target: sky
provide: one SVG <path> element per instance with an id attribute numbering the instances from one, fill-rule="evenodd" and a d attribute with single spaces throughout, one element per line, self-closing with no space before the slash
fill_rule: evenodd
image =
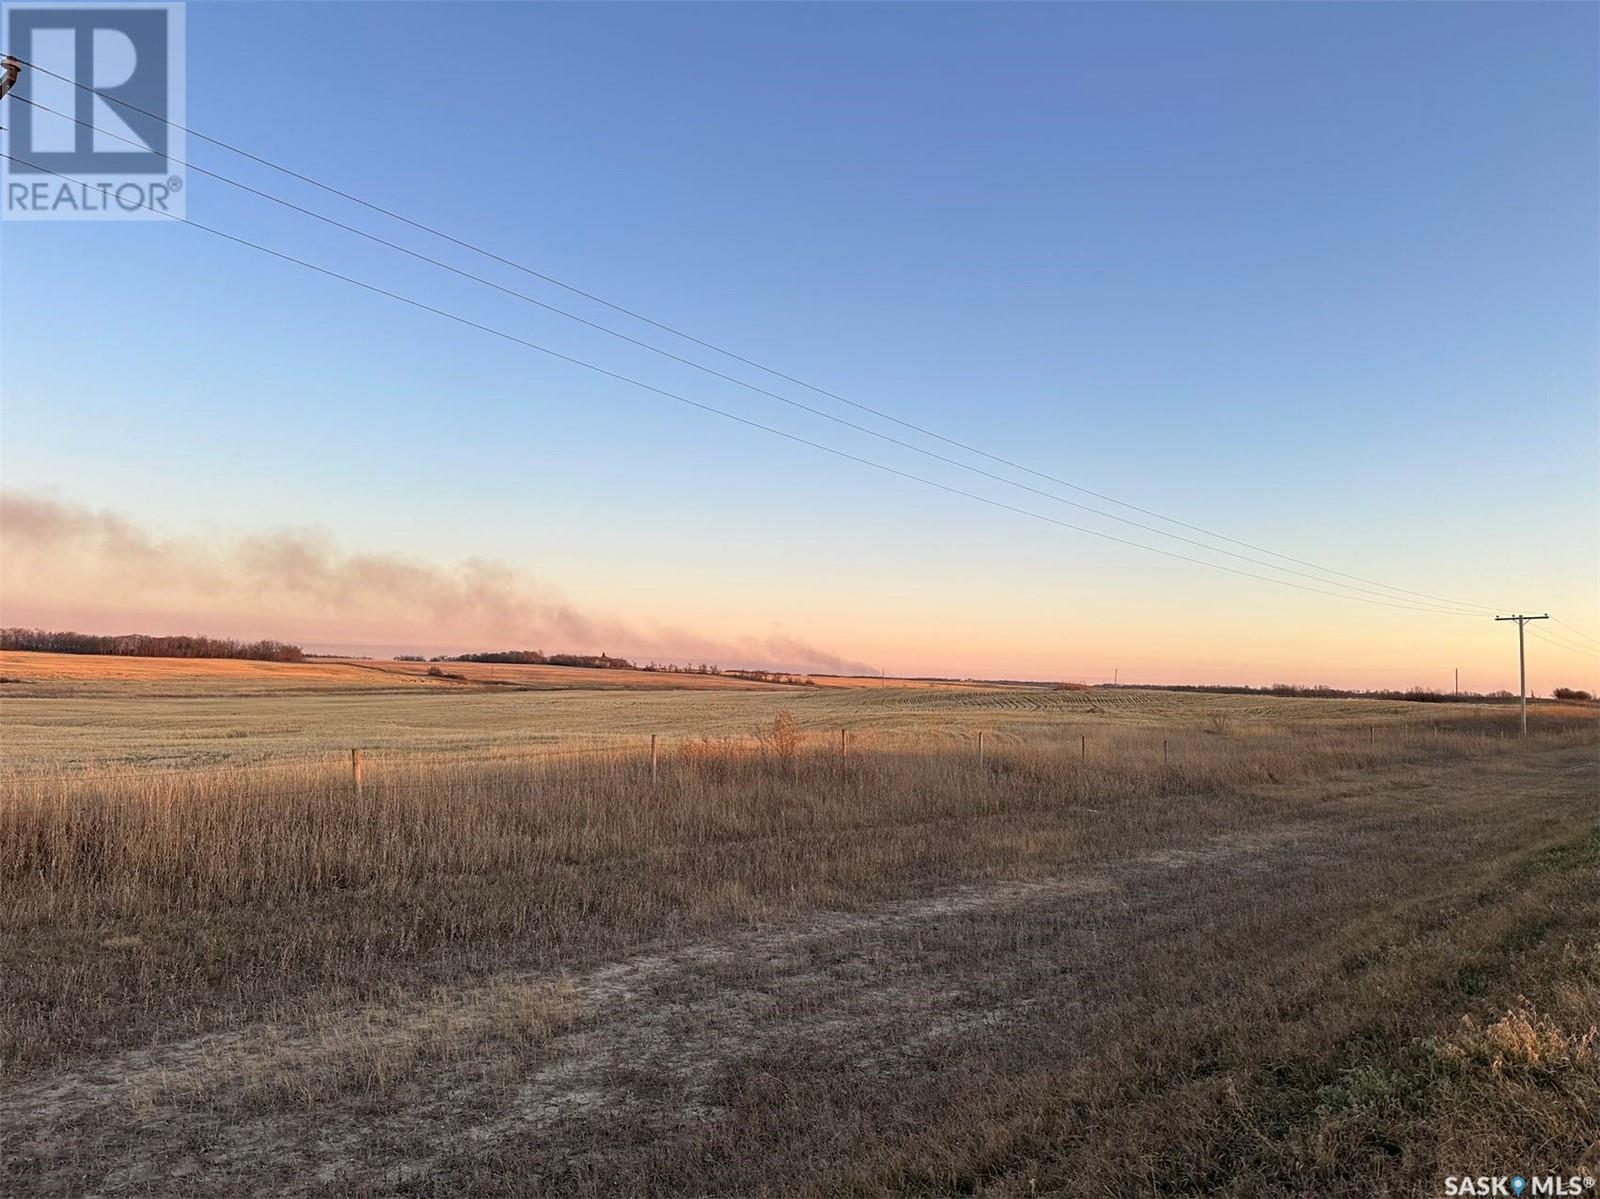
<path id="1" fill-rule="evenodd" d="M 285 638 L 316 648 L 455 650 L 509 646 L 917 675 L 1441 687 L 1516 688 L 1516 633 L 1488 610 L 1548 612 L 1566 623 L 1529 627 L 1532 688 L 1600 684 L 1600 660 L 1573 648 L 1600 634 L 1600 335 L 1600 8 L 1590 4 L 646 4 L 213 3 L 187 7 L 187 124 L 821 389 L 1050 476 L 1308 563 L 1476 607 L 1464 616 L 1302 591 L 1319 583 L 1216 553 L 1259 554 L 965 453 L 190 138 L 191 160 L 789 398 L 1002 477 L 988 478 L 808 413 L 194 174 L 187 181 L 187 215 L 692 400 L 971 496 L 788 440 L 168 221 L 0 223 L 0 620 L 7 624 Z M 1065 522 L 1277 579 L 1276 584 L 1178 560 L 1051 522 Z M 1062 504 L 1053 494 L 1203 542 L 1203 549 Z"/>

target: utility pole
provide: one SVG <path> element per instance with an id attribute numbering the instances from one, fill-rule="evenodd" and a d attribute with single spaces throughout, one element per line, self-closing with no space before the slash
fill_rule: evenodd
<path id="1" fill-rule="evenodd" d="M 1494 618 L 1497 622 L 1506 621 L 1514 621 L 1518 624 L 1520 732 L 1524 738 L 1527 734 L 1526 699 L 1526 673 L 1524 627 L 1527 621 L 1549 619 L 1548 614 L 1534 615 L 1498 616 Z"/>
<path id="2" fill-rule="evenodd" d="M 1454 695 L 1459 697 L 1459 667 L 1455 667 Z"/>
<path id="3" fill-rule="evenodd" d="M 4 98 L 15 85 L 20 74 L 21 64 L 15 57 L 7 54 L 0 61 L 0 99 Z M 0 124 L 0 131 L 4 131 L 6 127 Z"/>

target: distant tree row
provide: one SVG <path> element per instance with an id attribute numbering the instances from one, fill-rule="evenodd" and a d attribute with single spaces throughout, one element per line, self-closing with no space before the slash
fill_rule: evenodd
<path id="1" fill-rule="evenodd" d="M 304 661 L 305 655 L 300 647 L 271 640 L 248 642 L 202 636 L 101 635 L 30 628 L 11 627 L 0 629 L 0 649 L 37 652 L 173 658 L 211 658 L 295 662 Z"/>
<path id="2" fill-rule="evenodd" d="M 416 655 L 397 655 L 394 660 L 412 662 L 430 661 L 434 663 L 455 662 L 514 665 L 545 665 L 590 668 L 602 668 L 679 674 L 722 675 L 755 681 L 800 685 L 813 683 L 808 677 L 791 673 L 753 669 L 723 669 L 714 664 L 672 664 L 652 661 L 641 665 L 630 660 L 605 654 L 587 655 L 560 653 L 547 654 L 536 650 L 504 650 L 436 656 L 428 660 Z"/>
<path id="3" fill-rule="evenodd" d="M 507 650 L 434 657 L 433 662 L 466 662 L 492 664 L 544 665 L 590 668 L 638 669 L 633 662 L 626 659 L 611 657 L 604 653 L 596 655 L 583 655 L 558 653 L 547 655 L 539 651 L 529 650 Z"/>
<path id="4" fill-rule="evenodd" d="M 745 680 L 779 684 L 816 686 L 815 680 L 806 676 L 785 672 L 760 669 L 731 669 L 724 671 L 713 671 L 707 673 L 721 673 L 727 676 Z"/>
<path id="5" fill-rule="evenodd" d="M 1214 684 L 1109 684 L 1107 688 L 1244 695 L 1266 695 L 1303 698 L 1403 700 L 1417 702 L 1498 702 L 1516 698 L 1514 693 L 1502 690 L 1488 693 L 1470 692 L 1446 692 L 1420 687 L 1403 690 L 1386 689 L 1364 690 L 1334 688 L 1324 685 L 1307 686 L 1279 683 L 1266 687 Z"/>

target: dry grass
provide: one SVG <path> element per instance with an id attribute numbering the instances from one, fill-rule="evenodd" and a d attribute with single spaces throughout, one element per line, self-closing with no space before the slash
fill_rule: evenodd
<path id="1" fill-rule="evenodd" d="M 741 734 L 669 741 L 654 788 L 641 745 L 423 757 L 370 753 L 359 794 L 340 759 L 154 772 L 124 768 L 12 774 L 0 795 L 0 1069 L 10 1088 L 9 1193 L 826 1194 L 1410 1193 L 1435 1187 L 1440 1170 L 1539 1152 L 1552 1166 L 1583 1157 L 1595 1135 L 1596 869 L 1592 719 L 1541 710 L 1531 744 L 1501 737 L 1503 721 L 1447 709 L 1375 719 L 1376 707 L 1288 700 L 1263 719 L 1244 704 L 1156 696 L 1116 713 L 1089 711 L 1078 694 L 890 692 L 864 708 L 870 689 L 795 702 L 791 722 L 756 691 L 722 717 Z M 832 727 L 844 701 L 865 725 L 841 761 Z M 552 696 L 590 714 L 665 698 Z M 682 695 L 699 718 L 734 697 Z M 996 730 L 979 769 L 973 728 Z"/>
<path id="2" fill-rule="evenodd" d="M 1198 887 L 1164 898 L 1186 909 L 1160 942 L 1141 942 L 1115 970 L 1125 976 L 1088 1011 L 1053 1011 L 1007 1024 L 1003 1036 L 973 1038 L 921 1076 L 914 1114 L 858 1088 L 861 1106 L 834 1168 L 812 1171 L 790 1157 L 768 1165 L 803 1171 L 803 1182 L 776 1191 L 809 1195 L 949 1194 L 1101 1196 L 1217 1193 L 1243 1195 L 1440 1195 L 1449 1174 L 1600 1176 L 1600 1075 L 1592 1049 L 1600 1016 L 1600 892 L 1578 882 L 1600 868 L 1600 830 L 1589 820 L 1539 834 L 1504 809 L 1492 822 L 1455 821 L 1449 835 L 1403 818 L 1361 836 L 1361 886 L 1353 886 L 1343 854 L 1336 872 L 1301 863 L 1283 880 L 1248 888 L 1254 907 Z M 838 1105 L 842 1087 L 804 1071 L 748 1102 L 749 1119 L 726 1129 L 730 1139 L 788 1119 L 792 1138 L 803 1143 L 820 1122 L 805 1112 Z M 479 1194 L 508 1194 L 506 1171 L 527 1154 L 506 1150 L 492 1163 L 457 1161 Z M 1377 843 L 1399 833 L 1414 839 L 1416 853 Z M 670 1173 L 674 1161 L 646 1157 L 635 1168 Z M 1526 843 L 1506 845 L 1508 826 Z"/>
<path id="3" fill-rule="evenodd" d="M 389 1004 L 379 1001 L 364 1003 L 356 1019 L 336 1017 L 324 1011 L 263 1025 L 262 1034 L 244 1043 L 222 1039 L 216 1044 L 202 1043 L 180 1067 L 166 1066 L 141 1077 L 128 1096 L 135 1107 L 154 1112 L 164 1107 L 201 1105 L 241 1113 L 287 1107 L 313 1110 L 355 1098 L 368 1104 L 403 1090 L 418 1074 L 471 1060 L 498 1065 L 506 1086 L 513 1085 L 516 1075 L 506 1070 L 508 1056 L 522 1061 L 530 1048 L 543 1047 L 558 1030 L 571 1024 L 578 1012 L 570 988 L 559 982 L 499 982 L 479 989 L 466 1004 L 439 988 Z"/>
<path id="4" fill-rule="evenodd" d="M 353 792 L 347 763 L 322 761 L 251 770 L 131 771 L 13 778 L 0 805 L 0 896 L 11 913 L 0 963 L 25 983 L 0 1014 L 0 1064 L 13 1071 L 68 1057 L 85 1044 L 144 1035 L 174 1019 L 197 1031 L 296 995 L 405 980 L 418 968 L 444 977 L 506 959 L 548 964 L 618 953 L 655 936 L 841 903 L 860 903 L 947 883 L 1043 871 L 1138 852 L 1284 815 L 1250 793 L 1259 784 L 1504 753 L 1515 747 L 1470 722 L 1372 737 L 1365 729 L 1278 727 L 1236 736 L 1130 728 L 1103 733 L 1086 759 L 1079 745 L 991 745 L 982 771 L 971 751 L 854 748 L 848 759 L 780 716 L 761 738 L 701 739 L 668 745 L 659 787 L 651 787 L 643 753 L 584 750 L 520 758 L 366 759 L 363 789 Z M 1586 725 L 1550 726 L 1545 739 L 1583 739 Z"/>

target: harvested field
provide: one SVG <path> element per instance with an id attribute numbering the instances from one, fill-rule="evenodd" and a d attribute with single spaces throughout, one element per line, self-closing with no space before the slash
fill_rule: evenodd
<path id="1" fill-rule="evenodd" d="M 1510 708 L 1110 691 L 757 687 L 735 690 L 506 690 L 418 683 L 409 689 L 8 696 L 3 709 L 9 771 L 0 784 L 0 1127 L 0 1192 L 21 1196 L 1166 1194 L 1437 1194 L 1441 1177 L 1514 1160 L 1596 1172 L 1600 1075 L 1589 1027 L 1600 1020 L 1596 723 L 1592 708 L 1537 705 L 1526 742 Z M 346 751 L 365 748 L 359 789 Z M 645 746 L 662 737 L 654 783 Z"/>
<path id="2" fill-rule="evenodd" d="M 181 659 L 30 652 L 3 649 L 0 653 L 0 696 L 16 698 L 104 695 L 125 697 L 163 695 L 256 694 L 276 692 L 327 691 L 399 686 L 411 682 L 436 682 L 411 676 L 391 678 L 384 672 L 365 670 L 344 661 L 317 659 L 296 663 L 226 659 Z"/>
<path id="3" fill-rule="evenodd" d="M 1464 722 L 1494 738 L 1514 729 L 1515 713 L 1509 706 L 1217 695 L 1147 691 L 998 688 L 798 687 L 689 675 L 570 669 L 562 677 L 618 676 L 628 687 L 525 686 L 428 679 L 419 664 L 170 662 L 156 660 L 13 654 L 62 671 L 53 684 L 33 661 L 3 668 L 39 672 L 37 683 L 1 685 L 7 769 L 25 772 L 113 768 L 166 769 L 342 756 L 354 747 L 388 755 L 514 757 L 563 746 L 640 750 L 652 733 L 675 741 L 745 736 L 787 709 L 804 729 L 819 733 L 847 728 L 862 744 L 965 747 L 982 731 L 996 744 L 1071 745 L 1083 738 L 1102 744 L 1127 728 L 1163 728 L 1173 735 L 1239 733 L 1291 726 L 1365 728 L 1382 736 Z M 139 676 L 126 684 L 80 677 L 95 662 Z M 1536 707 L 1540 720 L 1583 719 L 1590 710 L 1545 703 Z M 562 671 L 547 667 L 479 667 L 483 673 Z"/>
<path id="4" fill-rule="evenodd" d="M 459 662 L 433 663 L 354 658 L 314 658 L 295 663 L 224 659 L 180 659 L 46 653 L 0 650 L 0 697 L 197 697 L 411 690 L 420 687 L 448 690 L 499 688 L 533 689 L 746 690 L 778 686 L 729 676 L 678 672 Z"/>

